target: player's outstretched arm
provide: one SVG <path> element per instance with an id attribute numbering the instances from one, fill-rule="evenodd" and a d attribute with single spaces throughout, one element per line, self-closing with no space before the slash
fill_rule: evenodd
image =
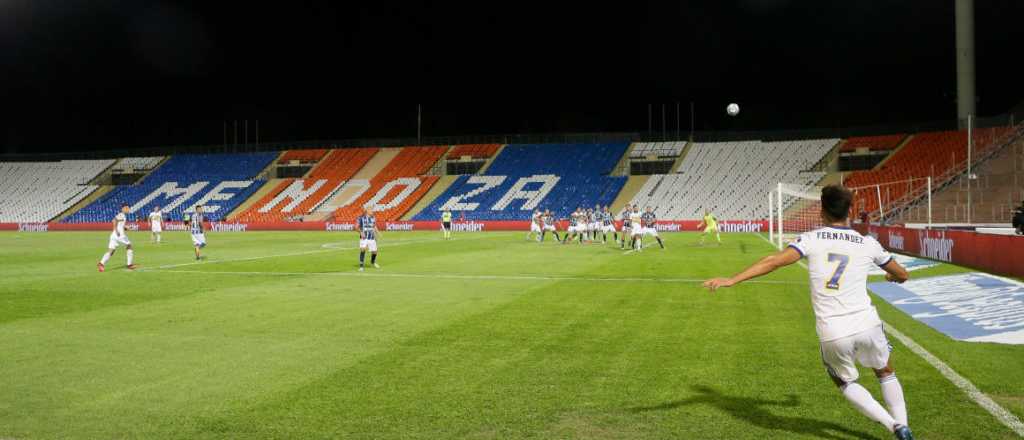
<path id="1" fill-rule="evenodd" d="M 702 285 L 712 291 L 722 287 L 729 287 L 747 280 L 767 274 L 777 269 L 794 263 L 800 260 L 801 256 L 797 250 L 791 247 L 788 247 L 782 251 L 763 258 L 746 269 L 730 278 L 715 278 L 705 281 Z"/>
<path id="2" fill-rule="evenodd" d="M 886 272 L 886 280 L 892 282 L 901 284 L 909 279 L 909 274 L 907 270 L 894 259 L 889 260 L 891 261 L 880 267 Z"/>

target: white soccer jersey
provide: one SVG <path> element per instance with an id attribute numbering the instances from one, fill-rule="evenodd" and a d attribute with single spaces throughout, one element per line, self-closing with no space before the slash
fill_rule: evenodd
<path id="1" fill-rule="evenodd" d="M 641 233 L 643 231 L 642 220 L 642 213 L 638 212 L 633 212 L 631 211 L 629 215 L 632 230 L 637 234 Z"/>
<path id="2" fill-rule="evenodd" d="M 873 237 L 865 236 L 849 228 L 826 227 L 802 234 L 789 246 L 797 250 L 808 262 L 812 305 L 815 313 L 817 332 L 822 343 L 858 333 L 880 325 L 881 321 L 866 290 L 867 275 L 873 267 L 887 264 L 893 258 Z"/>
<path id="3" fill-rule="evenodd" d="M 160 224 L 162 221 L 162 213 L 159 211 L 154 211 L 150 213 L 149 218 L 150 222 L 156 224 Z"/>
<path id="4" fill-rule="evenodd" d="M 125 236 L 125 227 L 126 217 L 124 213 L 118 213 L 115 218 L 116 222 L 116 228 L 115 228 L 117 236 Z"/>

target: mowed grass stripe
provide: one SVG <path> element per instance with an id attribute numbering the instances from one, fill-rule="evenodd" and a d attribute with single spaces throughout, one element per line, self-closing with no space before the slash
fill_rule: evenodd
<path id="1" fill-rule="evenodd" d="M 326 438 L 888 438 L 886 433 L 848 407 L 820 367 L 803 269 L 791 268 L 766 278 L 784 283 L 747 285 L 710 295 L 695 284 L 559 280 L 375 278 L 184 273 L 90 273 L 77 280 L 94 282 L 75 308 L 56 314 L 33 311 L 42 291 L 72 299 L 74 287 L 54 280 L 22 299 L 6 285 L 0 286 L 4 312 L 31 316 L 0 325 L 0 369 L 11 373 L 0 380 L 0 437 L 33 438 Z M 625 256 L 614 246 L 538 245 L 515 234 L 486 234 L 484 239 L 419 244 L 380 250 L 384 272 L 513 276 L 523 274 L 586 278 L 702 278 L 734 272 L 771 249 L 751 234 L 726 234 L 724 246 L 696 247 L 697 234 L 665 234 L 668 250 L 651 249 Z M 1014 438 L 934 371 L 897 343 L 897 369 L 908 391 L 912 423 L 922 438 Z M 316 249 L 325 243 L 345 242 L 354 233 L 224 233 L 208 251 L 212 258 L 259 256 Z M 346 271 L 355 269 L 357 251 L 214 264 L 200 269 L 258 272 Z M 187 262 L 187 243 L 159 248 L 139 245 L 149 265 Z M 149 295 L 162 300 L 108 304 L 104 295 Z M 94 248 L 81 252 L 75 265 L 95 265 Z M 400 240 L 431 238 L 436 234 L 387 234 Z M 36 247 L 47 250 L 59 241 L 45 238 Z M 17 286 L 35 285 L 37 281 L 14 277 Z M 960 344 L 965 357 L 977 344 Z M 197 290 L 184 295 L 170 294 L 183 287 Z M 873 378 L 861 381 L 877 392 Z M 73 265 L 51 268 L 55 274 Z"/>

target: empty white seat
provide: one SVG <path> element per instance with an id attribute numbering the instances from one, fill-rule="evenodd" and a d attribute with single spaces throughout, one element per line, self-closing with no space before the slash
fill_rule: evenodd
<path id="1" fill-rule="evenodd" d="M 813 186 L 823 178 L 826 173 L 808 171 L 838 143 L 838 139 L 817 139 L 811 140 L 766 142 L 758 141 L 744 141 L 713 143 L 694 143 L 674 174 L 652 175 L 630 203 L 654 207 L 659 218 L 667 220 L 700 219 L 707 208 L 722 220 L 753 220 L 767 217 L 767 192 L 780 182 L 809 186 Z"/>
<path id="2" fill-rule="evenodd" d="M 49 221 L 84 198 L 97 189 L 96 185 L 89 185 L 90 181 L 113 164 L 115 160 L 73 160 L 56 162 L 0 162 L 0 222 L 17 223 L 44 222 Z"/>

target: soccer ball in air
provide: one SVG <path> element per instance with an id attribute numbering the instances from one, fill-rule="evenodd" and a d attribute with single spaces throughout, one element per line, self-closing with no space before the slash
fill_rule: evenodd
<path id="1" fill-rule="evenodd" d="M 726 107 L 727 113 L 731 116 L 735 116 L 739 114 L 740 109 L 737 103 L 731 103 Z"/>

